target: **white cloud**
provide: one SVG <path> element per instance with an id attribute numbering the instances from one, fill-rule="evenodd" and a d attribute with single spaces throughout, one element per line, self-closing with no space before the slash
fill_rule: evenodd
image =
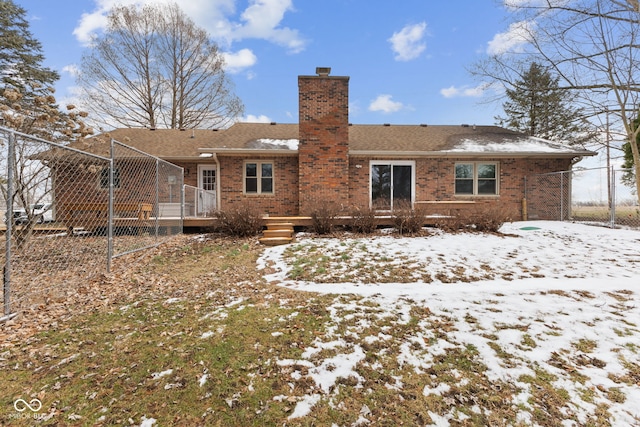
<path id="1" fill-rule="evenodd" d="M 281 22 L 284 18 L 285 13 L 293 10 L 292 0 L 252 0 L 251 5 L 244 10 L 240 17 L 243 23 L 235 25 L 230 35 L 232 40 L 238 40 L 248 38 L 255 38 L 268 40 L 279 45 L 287 47 L 290 52 L 297 53 L 305 49 L 306 41 L 301 38 L 298 30 L 285 27 L 279 27 Z"/>
<path id="2" fill-rule="evenodd" d="M 537 5 L 541 3 L 541 1 L 539 0 L 504 0 L 503 5 L 508 9 L 517 9 L 523 7 Z"/>
<path id="3" fill-rule="evenodd" d="M 248 114 L 246 117 L 241 120 L 241 122 L 256 123 L 269 123 L 273 121 L 268 117 L 264 115 L 260 115 L 256 116 L 257 115 Z"/>
<path id="4" fill-rule="evenodd" d="M 519 21 L 521 22 L 512 23 L 506 32 L 496 34 L 492 40 L 488 42 L 487 51 L 488 55 L 498 55 L 510 52 L 522 52 L 525 45 L 528 43 L 535 28 L 535 23 L 531 21 Z"/>
<path id="5" fill-rule="evenodd" d="M 392 101 L 392 96 L 387 94 L 382 94 L 372 101 L 368 107 L 369 111 L 377 111 L 385 113 L 391 113 L 399 111 L 403 108 L 403 104 L 400 102 Z"/>
<path id="6" fill-rule="evenodd" d="M 393 52 L 395 53 L 395 59 L 399 61 L 408 61 L 416 58 L 426 49 L 426 45 L 423 41 L 426 31 L 426 23 L 423 22 L 418 24 L 405 26 L 401 31 L 394 33 L 388 41 L 391 43 Z"/>
<path id="7" fill-rule="evenodd" d="M 102 13 L 83 13 L 77 27 L 72 31 L 77 40 L 83 45 L 87 46 L 89 45 L 94 34 L 98 31 L 106 27 L 107 23 L 106 15 Z"/>
<path id="8" fill-rule="evenodd" d="M 67 73 L 73 77 L 77 77 L 78 76 L 80 71 L 76 64 L 69 64 L 71 65 L 67 65 L 62 68 L 62 72 Z"/>
<path id="9" fill-rule="evenodd" d="M 504 5 L 506 9 L 512 10 L 516 10 L 521 8 L 534 7 L 559 6 L 565 5 L 574 0 L 504 0 Z"/>
<path id="10" fill-rule="evenodd" d="M 235 0 L 191 0 L 180 4 L 181 9 L 199 26 L 208 31 L 210 35 L 219 41 L 229 44 L 243 39 L 250 38 L 264 39 L 287 48 L 291 52 L 296 53 L 302 51 L 306 45 L 306 41 L 302 38 L 297 30 L 279 26 L 285 14 L 293 10 L 292 0 L 251 0 L 249 6 L 234 20 L 236 15 Z M 92 12 L 84 13 L 73 33 L 80 42 L 85 45 L 89 44 L 93 35 L 106 28 L 108 12 L 116 5 L 136 5 L 173 3 L 175 0 L 95 0 L 96 7 Z"/>
<path id="11" fill-rule="evenodd" d="M 490 85 L 484 83 L 475 87 L 464 86 L 460 87 L 451 86 L 440 90 L 440 94 L 445 98 L 466 97 L 481 97 L 490 87 Z"/>
<path id="12" fill-rule="evenodd" d="M 232 73 L 237 73 L 241 71 L 246 68 L 253 66 L 257 62 L 257 58 L 255 54 L 249 49 L 244 48 L 234 53 L 225 52 L 221 54 L 223 58 L 225 63 L 225 68 L 228 72 Z"/>

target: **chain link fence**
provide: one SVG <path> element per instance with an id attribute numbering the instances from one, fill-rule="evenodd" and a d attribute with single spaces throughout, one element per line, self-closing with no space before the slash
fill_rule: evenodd
<path id="1" fill-rule="evenodd" d="M 628 169 L 603 168 L 579 169 L 554 173 L 527 176 L 525 184 L 526 211 L 528 219 L 571 221 L 600 224 L 612 227 L 640 227 L 640 208 L 638 204 L 638 199 L 634 192 L 635 185 L 629 180 L 633 178 Z"/>
<path id="2" fill-rule="evenodd" d="M 87 285 L 93 276 L 109 271 L 113 257 L 160 244 L 169 237 L 182 232 L 182 214 L 166 213 L 166 208 L 182 202 L 183 170 L 179 167 L 140 152 L 116 141 L 111 141 L 111 158 L 99 156 L 0 127 L 0 186 L 2 190 L 3 210 L 0 228 L 2 241 L 3 293 L 4 320 L 19 311 L 45 304 L 49 301 L 64 301 L 65 297 L 79 290 L 68 287 L 69 277 L 86 277 Z"/>
<path id="3" fill-rule="evenodd" d="M 112 209 L 113 237 L 113 257 L 154 246 L 167 238 L 182 232 L 183 218 L 181 208 L 183 201 L 182 191 L 183 181 L 183 172 L 182 168 L 125 145 L 117 141 L 112 141 L 111 154 L 113 161 Z"/>

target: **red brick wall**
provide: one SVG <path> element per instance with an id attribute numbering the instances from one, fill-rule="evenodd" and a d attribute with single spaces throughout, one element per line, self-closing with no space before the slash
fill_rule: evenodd
<path id="1" fill-rule="evenodd" d="M 415 160 L 416 170 L 416 201 L 447 201 L 472 200 L 484 204 L 503 207 L 517 214 L 516 219 L 522 219 L 522 201 L 525 192 L 524 177 L 537 174 L 569 170 L 571 166 L 571 159 L 516 159 L 494 158 L 474 159 L 474 161 L 494 161 L 499 163 L 500 180 L 498 196 L 454 196 L 454 166 L 456 162 L 470 161 L 464 158 L 443 158 L 419 159 L 405 158 L 393 160 Z M 243 195 L 243 164 L 246 159 L 239 157 L 219 157 L 221 167 L 219 178 L 221 182 L 221 208 L 236 206 L 247 201 L 256 205 L 261 211 L 272 216 L 299 214 L 300 194 L 297 184 L 299 177 L 299 163 L 295 157 L 280 157 L 254 156 L 249 160 L 272 160 L 274 164 L 274 195 Z M 363 208 L 369 207 L 369 160 L 390 160 L 380 157 L 353 157 L 349 159 L 348 170 L 344 176 L 349 176 L 348 189 L 338 193 L 336 199 L 328 199 L 350 208 L 355 206 Z M 181 164 L 185 169 L 185 184 L 197 186 L 197 164 Z M 448 213 L 449 207 L 438 208 L 438 205 L 426 204 L 427 208 L 434 213 Z M 312 206 L 314 197 L 306 197 L 307 206 Z M 319 197 L 330 197 L 326 192 L 320 190 Z M 553 200 L 545 200 L 545 205 L 553 207 Z M 320 175 L 316 171 L 315 180 L 321 182 Z"/>
<path id="2" fill-rule="evenodd" d="M 505 208 L 514 213 L 516 221 L 522 219 L 522 200 L 525 195 L 524 177 L 530 175 L 568 170 L 571 166 L 571 159 L 515 159 L 493 158 L 476 159 L 472 161 L 494 161 L 499 163 L 499 196 L 455 196 L 454 191 L 454 166 L 456 162 L 471 161 L 464 158 L 448 158 L 416 159 L 406 158 L 397 160 L 415 160 L 416 175 L 415 201 L 458 201 L 463 200 L 476 201 L 475 205 L 466 206 L 466 208 L 476 208 L 478 203 Z M 350 174 L 349 202 L 350 206 L 368 207 L 370 202 L 369 195 L 369 164 L 371 160 L 390 160 L 382 158 L 359 157 L 350 159 L 349 176 Z M 424 204 L 425 208 L 434 213 L 448 213 L 449 206 L 439 208 L 437 204 Z M 548 205 L 553 201 L 546 201 Z"/>
<path id="3" fill-rule="evenodd" d="M 330 201 L 339 205 L 349 205 L 349 189 L 348 178 L 349 174 L 348 153 L 349 148 L 348 115 L 348 77 L 318 76 L 299 76 L 299 165 L 298 180 L 299 202 L 299 213 L 308 214 L 315 204 Z"/>
<path id="4" fill-rule="evenodd" d="M 247 203 L 254 205 L 262 212 L 271 216 L 286 215 L 298 215 L 298 191 L 297 187 L 298 167 L 297 158 L 291 156 L 285 157 L 254 156 L 250 158 L 219 156 L 220 170 L 219 174 L 221 195 L 221 210 L 232 208 Z M 273 170 L 274 178 L 274 194 L 244 194 L 243 171 L 245 160 L 258 161 L 272 161 L 274 166 Z"/>

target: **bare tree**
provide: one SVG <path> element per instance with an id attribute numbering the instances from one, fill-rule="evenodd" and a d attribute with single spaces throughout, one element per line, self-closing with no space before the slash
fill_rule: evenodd
<path id="1" fill-rule="evenodd" d="M 186 16 L 176 4 L 164 5 L 149 5 L 139 8 L 132 6 L 117 6 L 110 13 L 108 26 L 103 35 L 95 38 L 91 47 L 83 57 L 79 80 L 87 107 L 99 117 L 105 125 L 132 127 L 171 128 L 224 127 L 243 112 L 242 102 L 234 95 L 232 82 L 225 73 L 223 58 L 216 45 L 209 37 L 206 31 L 196 26 L 192 20 Z"/>
<path id="2" fill-rule="evenodd" d="M 496 53 L 485 60 L 475 64 L 471 72 L 476 75 L 508 86 L 519 79 L 518 71 L 524 69 L 522 64 L 536 61 L 552 69 L 559 78 L 559 88 L 572 92 L 585 117 L 593 123 L 606 123 L 613 118 L 626 141 L 636 141 L 640 128 L 633 123 L 640 113 L 640 10 L 638 0 L 547 0 L 537 1 L 505 0 L 505 5 L 513 11 L 513 19 L 520 31 L 519 36 L 524 43 L 518 44 L 518 49 Z M 633 150 L 634 167 L 636 176 L 640 176 L 640 154 L 636 146 Z M 636 180 L 636 190 L 640 199 L 640 181 Z"/>

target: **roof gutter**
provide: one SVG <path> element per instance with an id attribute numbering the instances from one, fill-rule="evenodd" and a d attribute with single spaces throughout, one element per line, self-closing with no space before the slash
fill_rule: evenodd
<path id="1" fill-rule="evenodd" d="M 557 152 L 481 152 L 457 151 L 432 151 L 428 152 L 420 151 L 384 151 L 362 150 L 351 150 L 348 154 L 352 157 L 374 157 L 397 158 L 417 157 L 460 158 L 464 157 L 473 158 L 483 157 L 498 158 L 544 158 L 557 157 L 570 158 L 588 156 L 594 156 L 598 154 L 591 151 Z"/>
<path id="2" fill-rule="evenodd" d="M 289 156 L 298 156 L 298 150 L 282 149 L 252 149 L 230 148 L 199 148 L 198 150 L 201 154 L 208 153 L 216 154 L 221 155 L 235 155 L 239 156 L 252 155 L 266 155 Z"/>
<path id="3" fill-rule="evenodd" d="M 220 180 L 221 182 L 220 176 L 221 172 L 220 171 L 220 163 L 218 158 L 215 152 L 213 154 L 212 152 L 212 157 L 216 165 L 216 208 L 219 212 L 221 209 L 221 185 Z"/>

